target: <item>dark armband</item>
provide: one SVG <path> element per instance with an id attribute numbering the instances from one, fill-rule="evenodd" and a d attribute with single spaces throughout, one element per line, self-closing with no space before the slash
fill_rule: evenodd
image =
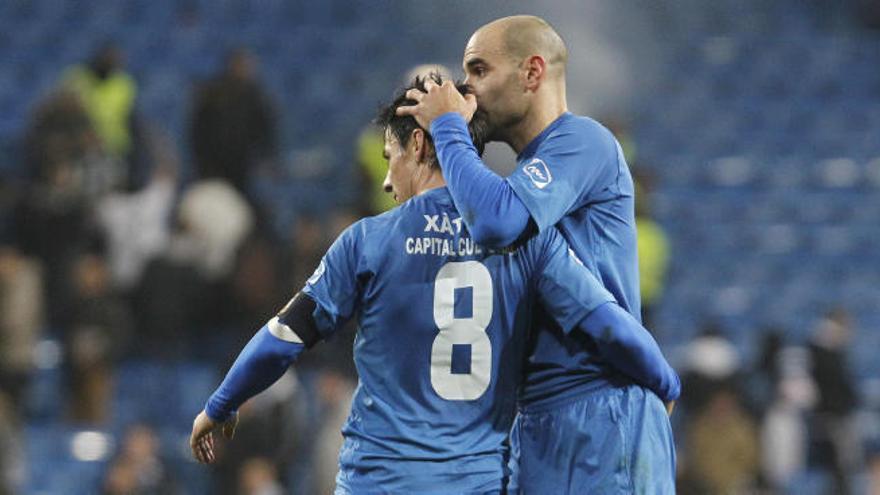
<path id="1" fill-rule="evenodd" d="M 300 291 L 268 324 L 269 331 L 276 337 L 282 340 L 304 344 L 306 348 L 310 348 L 322 339 L 315 322 L 313 314 L 317 306 L 314 300 Z"/>

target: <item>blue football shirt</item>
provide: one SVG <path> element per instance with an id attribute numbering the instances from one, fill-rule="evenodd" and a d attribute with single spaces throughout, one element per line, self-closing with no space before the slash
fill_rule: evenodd
<path id="1" fill-rule="evenodd" d="M 604 127 L 590 118 L 564 113 L 536 137 L 518 156 L 518 168 L 507 180 L 527 209 L 539 230 L 558 229 L 577 255 L 613 295 L 619 304 L 641 322 L 634 210 L 634 190 L 632 178 L 619 145 L 613 135 Z M 542 406 L 571 400 L 587 391 L 602 388 L 611 380 L 620 380 L 620 375 L 614 372 L 581 342 L 567 337 L 547 311 L 539 307 L 535 312 L 521 402 L 527 406 Z"/>
<path id="2" fill-rule="evenodd" d="M 556 317 L 560 331 L 569 331 L 597 306 L 615 300 L 566 245 L 558 231 L 549 228 L 519 248 L 494 253 L 473 244 L 446 188 L 437 188 L 415 197 L 390 212 L 356 222 L 336 240 L 303 290 L 318 304 L 314 314 L 320 332 L 327 337 L 352 317 L 359 323 L 353 351 L 359 379 L 350 415 L 342 430 L 345 440 L 340 455 L 340 472 L 337 479 L 339 492 L 450 493 L 493 492 L 501 489 L 506 472 L 507 438 L 515 412 L 517 391 L 522 379 L 528 327 L 537 301 Z"/>

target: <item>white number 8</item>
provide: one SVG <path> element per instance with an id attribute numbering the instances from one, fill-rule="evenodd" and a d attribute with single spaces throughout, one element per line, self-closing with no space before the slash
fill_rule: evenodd
<path id="1" fill-rule="evenodd" d="M 493 286 L 490 274 L 486 267 L 477 261 L 449 262 L 439 270 L 435 280 L 433 309 L 434 319 L 439 331 L 432 345 L 431 360 L 431 383 L 438 395 L 447 400 L 474 400 L 485 394 L 491 379 L 492 353 L 491 343 L 486 330 L 492 318 L 493 306 Z M 472 287 L 472 315 L 468 318 L 454 318 L 455 289 Z M 469 373 L 452 373 L 453 344 L 470 345 L 471 361 Z"/>

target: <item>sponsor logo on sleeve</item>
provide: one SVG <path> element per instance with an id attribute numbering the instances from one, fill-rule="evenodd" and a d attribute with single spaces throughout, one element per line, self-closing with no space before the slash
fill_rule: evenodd
<path id="1" fill-rule="evenodd" d="M 539 189 L 543 189 L 552 182 L 552 176 L 548 167 L 544 161 L 538 158 L 534 158 L 527 164 L 525 166 L 523 170 L 535 186 Z"/>

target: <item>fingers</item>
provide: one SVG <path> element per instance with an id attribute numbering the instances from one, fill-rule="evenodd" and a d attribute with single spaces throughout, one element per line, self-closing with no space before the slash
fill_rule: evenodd
<path id="1" fill-rule="evenodd" d="M 203 462 L 199 445 L 200 443 L 201 434 L 197 430 L 197 426 L 198 425 L 194 424 L 193 431 L 190 438 L 190 445 L 192 454 L 194 458 L 200 462 Z"/>
<path id="2" fill-rule="evenodd" d="M 423 99 L 426 93 L 414 88 L 407 91 L 406 94 L 406 98 L 419 102 Z M 426 89 L 428 89 L 427 86 L 426 84 Z"/>
<path id="3" fill-rule="evenodd" d="M 204 464 L 209 464 L 215 461 L 213 430 L 215 429 L 216 425 L 203 411 L 196 418 L 193 423 L 193 428 L 190 439 L 190 445 L 192 454 L 197 461 Z"/>
<path id="4" fill-rule="evenodd" d="M 213 434 L 209 434 L 201 439 L 200 445 L 200 449 L 205 460 L 204 463 L 213 463 L 215 459 L 213 440 Z"/>
<path id="5" fill-rule="evenodd" d="M 452 81 L 445 81 L 441 86 L 431 80 L 425 81 L 424 92 L 416 88 L 408 90 L 405 94 L 406 98 L 415 102 L 415 104 L 397 107 L 395 114 L 401 117 L 409 116 L 415 118 L 419 125 L 427 129 L 438 116 L 448 112 L 457 112 L 461 114 L 469 121 L 477 107 L 475 96 L 464 98 Z"/>
<path id="6" fill-rule="evenodd" d="M 414 105 L 412 106 L 399 106 L 395 112 L 397 116 L 414 116 L 418 114 L 418 106 Z"/>
<path id="7" fill-rule="evenodd" d="M 237 424 L 238 420 L 238 416 L 236 413 L 234 416 L 224 423 L 223 428 L 223 433 L 224 437 L 230 440 L 234 438 L 235 431 Z"/>
<path id="8" fill-rule="evenodd" d="M 213 453 L 213 443 L 211 437 L 212 437 L 211 432 L 207 434 L 196 437 L 191 437 L 190 444 L 193 456 L 199 462 L 205 464 L 213 462 L 214 458 Z"/>

